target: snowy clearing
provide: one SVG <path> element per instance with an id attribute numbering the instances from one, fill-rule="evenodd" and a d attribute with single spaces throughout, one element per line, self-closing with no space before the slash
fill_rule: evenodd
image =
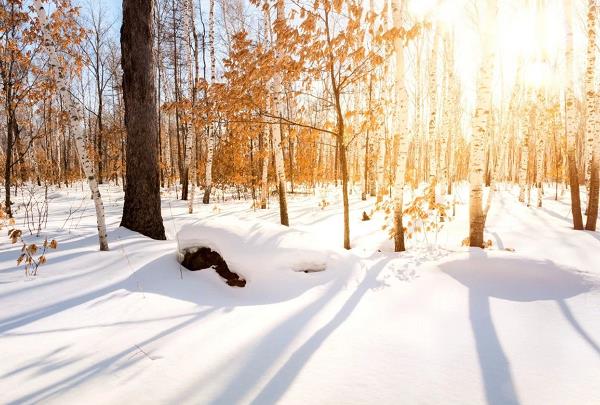
<path id="1" fill-rule="evenodd" d="M 573 232 L 566 203 L 545 198 L 543 208 L 529 208 L 517 203 L 516 191 L 497 192 L 485 230 L 494 247 L 484 250 L 459 247 L 458 243 L 467 233 L 467 190 L 460 192 L 456 218 L 440 231 L 437 245 L 413 242 L 404 254 L 391 253 L 392 244 L 381 230 L 385 213 L 376 211 L 371 221 L 361 222 L 361 211 L 372 209 L 375 200 L 361 201 L 355 192 L 351 197 L 352 251 L 342 250 L 341 202 L 335 189 L 326 194 L 330 204 L 323 209 L 319 206 L 322 196 L 289 196 L 291 228 L 278 226 L 278 208 L 275 203 L 267 210 L 252 210 L 250 200 L 197 205 L 195 214 L 188 215 L 186 203 L 164 193 L 162 204 L 168 241 L 154 241 L 119 227 L 123 194 L 114 186 L 103 186 L 111 252 L 98 252 L 93 203 L 80 188 L 52 189 L 47 234 L 59 242 L 35 278 L 26 278 L 15 262 L 19 251 L 3 235 L 0 256 L 0 403 L 233 403 L 456 404 L 600 404 L 600 232 Z M 213 243 L 230 265 L 249 279 L 246 288 L 229 288 L 213 270 L 189 272 L 177 263 L 176 248 L 201 241 Z M 317 265 L 327 270 L 310 274 L 298 270 Z M 17 225 L 23 227 L 21 211 L 17 211 Z"/>

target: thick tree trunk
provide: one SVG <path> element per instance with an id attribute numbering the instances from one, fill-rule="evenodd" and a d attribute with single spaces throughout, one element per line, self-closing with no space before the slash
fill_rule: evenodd
<path id="1" fill-rule="evenodd" d="M 484 239 L 485 216 L 482 205 L 484 172 L 485 164 L 485 143 L 488 132 L 491 113 L 491 98 L 492 70 L 494 66 L 494 56 L 492 38 L 496 8 L 493 1 L 489 4 L 490 10 L 483 11 L 488 13 L 490 21 L 479 21 L 486 26 L 482 28 L 482 43 L 483 57 L 477 79 L 477 91 L 475 115 L 473 121 L 473 135 L 471 140 L 469 166 L 470 196 L 470 204 L 469 211 L 470 217 L 469 246 L 474 247 L 484 247 Z"/>
<path id="2" fill-rule="evenodd" d="M 287 206 L 286 180 L 281 129 L 281 119 L 277 119 L 272 126 L 272 136 L 274 156 L 275 166 L 278 184 L 279 200 L 280 204 L 280 220 L 282 225 L 289 226 L 289 222 Z M 275 116 L 282 117 L 284 108 L 283 104 L 284 90 L 282 80 L 282 75 L 279 73 L 275 75 L 273 83 L 273 98 L 271 104 Z M 285 9 L 283 0 L 277 0 L 276 9 L 276 18 L 281 24 L 285 23 Z"/>
<path id="3" fill-rule="evenodd" d="M 579 179 L 576 158 L 576 144 L 577 122 L 575 100 L 573 89 L 573 42 L 572 19 L 572 2 L 569 0 L 564 0 L 566 33 L 566 52 L 565 56 L 566 62 L 566 87 L 565 94 L 566 100 L 565 105 L 567 145 L 567 154 L 570 186 L 571 192 L 571 206 L 574 229 L 579 230 L 583 230 L 583 225 L 579 189 Z"/>
<path id="4" fill-rule="evenodd" d="M 587 29 L 588 36 L 587 53 L 587 63 L 585 75 L 585 102 L 586 110 L 585 145 L 585 157 L 584 161 L 585 173 L 585 183 L 588 184 L 591 176 L 591 170 L 595 140 L 598 135 L 599 127 L 597 105 L 596 101 L 597 93 L 595 89 L 596 44 L 596 36 L 597 0 L 588 0 Z"/>
<path id="5" fill-rule="evenodd" d="M 589 168 L 585 173 L 589 178 L 588 194 L 587 217 L 585 229 L 595 231 L 598 215 L 599 183 L 600 179 L 599 166 L 600 152 L 599 154 L 600 140 L 600 94 L 596 91 L 594 86 L 596 53 L 596 24 L 598 8 L 596 0 L 589 0 L 588 13 L 588 62 L 586 74 L 586 94 L 587 118 L 586 132 L 587 150 L 586 162 L 588 162 Z"/>
<path id="6" fill-rule="evenodd" d="M 125 124 L 127 132 L 127 147 L 125 200 L 121 225 L 132 230 L 155 239 L 165 239 L 165 234 L 161 211 L 157 139 L 158 135 L 154 70 L 152 30 L 152 14 L 153 2 L 142 0 L 123 0 L 123 24 L 121 30 L 121 44 L 123 75 L 123 94 L 125 105 Z"/>
<path id="7" fill-rule="evenodd" d="M 598 152 L 596 151 L 592 159 L 591 166 L 590 184 L 589 191 L 588 214 L 585 229 L 591 231 L 595 231 L 597 222 L 598 214 L 600 182 L 600 167 L 599 163 Z"/>

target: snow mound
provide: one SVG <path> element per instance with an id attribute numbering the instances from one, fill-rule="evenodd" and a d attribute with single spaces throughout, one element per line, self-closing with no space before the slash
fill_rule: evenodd
<path id="1" fill-rule="evenodd" d="M 249 221 L 233 218 L 210 218 L 184 224 L 177 233 L 178 253 L 178 262 L 182 261 L 185 251 L 200 247 L 207 247 L 219 253 L 227 263 L 230 269 L 250 282 L 265 278 L 281 277 L 281 273 L 302 272 L 317 272 L 325 270 L 332 252 L 321 247 L 309 233 L 296 229 L 257 220 Z"/>

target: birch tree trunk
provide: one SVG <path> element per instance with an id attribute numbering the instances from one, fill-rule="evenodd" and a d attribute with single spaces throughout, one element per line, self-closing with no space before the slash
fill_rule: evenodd
<path id="1" fill-rule="evenodd" d="M 453 128 L 452 124 L 453 116 L 457 113 L 456 106 L 456 99 L 454 65 L 454 49 L 451 43 L 451 39 L 449 35 L 444 37 L 445 60 L 445 75 L 444 98 L 443 125 L 440 141 L 440 155 L 438 164 L 440 176 L 441 194 L 445 196 L 447 189 L 448 177 L 448 158 L 449 154 L 448 145 L 448 140 L 451 136 Z"/>
<path id="2" fill-rule="evenodd" d="M 543 184 L 543 164 L 545 144 L 544 139 L 547 133 L 546 124 L 547 117 L 545 113 L 545 98 L 541 89 L 538 94 L 538 108 L 540 109 L 537 122 L 536 147 L 536 165 L 535 176 L 537 200 L 537 206 L 542 208 Z"/>
<path id="3" fill-rule="evenodd" d="M 484 244 L 484 237 L 485 217 L 482 206 L 484 172 L 485 166 L 485 142 L 489 129 L 489 122 L 491 115 L 491 92 L 492 72 L 494 65 L 494 56 L 492 37 L 495 27 L 494 21 L 496 8 L 495 1 L 491 0 L 488 6 L 490 10 L 485 11 L 488 17 L 480 22 L 480 26 L 482 49 L 482 59 L 477 78 L 477 90 L 475 114 L 473 120 L 473 133 L 470 148 L 469 173 L 470 187 L 470 206 L 469 210 L 470 218 L 469 246 L 482 248 Z"/>
<path id="4" fill-rule="evenodd" d="M 288 212 L 287 207 L 286 182 L 281 130 L 281 119 L 277 118 L 272 126 L 272 137 L 274 153 L 275 166 L 278 184 L 280 215 L 280 221 L 282 225 L 289 226 Z M 277 73 L 273 80 L 273 96 L 271 105 L 274 110 L 274 116 L 279 117 L 283 116 L 284 112 L 284 90 L 282 82 L 282 73 Z M 280 27 L 285 21 L 284 0 L 277 0 L 276 11 L 276 19 Z M 276 46 L 279 38 L 276 38 Z"/>
<path id="5" fill-rule="evenodd" d="M 75 132 L 74 136 L 81 166 L 87 179 L 94 203 L 96 213 L 100 250 L 105 251 L 109 250 L 105 220 L 105 213 L 103 203 L 94 171 L 94 164 L 90 159 L 87 152 L 87 147 L 82 125 L 83 116 L 81 109 L 73 99 L 64 71 L 58 57 L 54 43 L 50 33 L 49 23 L 47 13 L 41 0 L 34 0 L 33 4 L 41 26 L 43 34 L 43 46 L 49 55 L 49 66 L 53 73 L 58 88 L 71 124 Z"/>
<path id="6" fill-rule="evenodd" d="M 587 116 L 586 127 L 587 153 L 586 160 L 589 168 L 586 172 L 586 175 L 589 179 L 586 230 L 595 231 L 598 214 L 599 187 L 600 179 L 599 167 L 600 147 L 600 95 L 596 90 L 594 85 L 596 54 L 596 20 L 598 9 L 597 0 L 589 0 L 588 13 L 588 44 L 587 51 L 588 63 L 586 73 L 586 98 Z"/>
<path id="7" fill-rule="evenodd" d="M 576 161 L 576 152 L 577 116 L 573 86 L 573 42 L 572 19 L 572 0 L 564 0 L 564 7 L 566 31 L 566 48 L 565 52 L 566 66 L 566 87 L 565 91 L 566 103 L 565 101 L 566 117 L 567 153 L 569 176 L 569 180 L 571 192 L 571 207 L 574 229 L 579 230 L 583 230 L 583 225 L 580 200 L 578 175 Z"/>
<path id="8" fill-rule="evenodd" d="M 436 162 L 437 124 L 437 115 L 438 111 L 437 104 L 437 89 L 437 51 L 439 40 L 439 33 L 438 29 L 434 28 L 432 47 L 428 70 L 429 78 L 429 101 L 430 117 L 428 129 L 428 145 L 429 151 L 428 155 L 429 169 L 429 183 L 432 188 L 432 200 L 435 201 L 436 171 Z"/>
<path id="9" fill-rule="evenodd" d="M 154 239 L 165 240 L 165 235 L 161 212 L 160 187 L 160 176 L 158 156 L 158 133 L 155 82 L 155 76 L 152 34 L 152 14 L 153 2 L 142 0 L 123 0 L 123 22 L 121 30 L 121 47 L 123 74 L 123 95 L 125 107 L 125 125 L 127 132 L 126 165 L 126 179 L 125 198 L 121 225 Z"/>
<path id="10" fill-rule="evenodd" d="M 529 142 L 532 122 L 534 113 L 532 105 L 527 105 L 522 112 L 519 125 L 520 132 L 522 132 L 523 141 L 521 147 L 521 156 L 519 164 L 519 201 L 525 203 L 525 198 L 526 189 L 528 186 L 528 178 Z"/>
<path id="11" fill-rule="evenodd" d="M 205 171 L 205 189 L 203 199 L 203 204 L 209 204 L 212 185 L 212 170 L 214 154 L 214 145 L 215 141 L 214 136 L 214 132 L 218 123 L 213 124 L 212 122 L 211 111 L 208 112 L 209 120 L 208 124 L 207 153 Z M 216 80 L 216 68 L 215 45 L 215 23 L 214 6 L 215 0 L 210 0 L 209 17 L 209 40 L 211 71 L 210 85 L 214 85 Z"/>
<path id="12" fill-rule="evenodd" d="M 404 45 L 401 38 L 396 38 L 394 42 L 395 70 L 394 81 L 395 97 L 397 101 L 397 115 L 394 124 L 394 136 L 398 137 L 398 162 L 396 168 L 393 197 L 394 211 L 394 244 L 396 252 L 400 252 L 405 250 L 403 221 L 403 199 L 409 142 L 409 137 L 407 125 L 408 117 L 408 93 L 406 88 L 404 78 L 405 73 L 404 64 Z M 393 24 L 395 28 L 402 29 L 403 24 L 404 0 L 392 0 Z"/>
<path id="13" fill-rule="evenodd" d="M 198 49 L 198 44 L 195 30 L 193 0 L 186 0 L 184 10 L 184 30 L 185 44 L 184 44 L 186 64 L 188 69 L 188 79 L 190 103 L 189 113 L 186 123 L 185 160 L 185 169 L 187 172 L 189 194 L 188 199 L 188 213 L 193 213 L 196 172 L 195 155 L 193 148 L 196 139 L 195 124 L 194 116 L 195 116 L 197 92 L 196 80 L 198 75 L 198 59 L 197 55 Z"/>
<path id="14" fill-rule="evenodd" d="M 589 185 L 591 170 L 591 164 L 594 147 L 594 142 L 598 129 L 596 119 L 596 105 L 595 100 L 596 96 L 595 83 L 596 47 L 596 20 L 597 8 L 596 6 L 597 0 L 589 0 L 588 4 L 587 25 L 588 40 L 587 49 L 587 63 L 585 75 L 585 99 L 586 113 L 585 140 L 585 159 L 584 163 L 585 171 L 585 183 Z"/>

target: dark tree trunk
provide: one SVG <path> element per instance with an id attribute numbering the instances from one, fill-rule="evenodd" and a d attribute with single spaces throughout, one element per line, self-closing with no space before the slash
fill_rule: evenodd
<path id="1" fill-rule="evenodd" d="M 577 169 L 574 148 L 571 148 L 568 153 L 568 162 L 569 178 L 571 193 L 571 208 L 573 220 L 574 230 L 584 230 L 583 225 L 581 209 L 579 190 L 579 186 Z"/>
<path id="2" fill-rule="evenodd" d="M 155 239 L 165 240 L 165 233 L 161 213 L 158 150 L 158 131 L 154 71 L 152 28 L 153 2 L 145 0 L 123 0 L 123 24 L 121 30 L 121 44 L 123 75 L 123 93 L 125 108 L 125 124 L 127 132 L 125 198 L 121 225 L 132 230 Z"/>
<path id="3" fill-rule="evenodd" d="M 12 218 L 11 199 L 10 197 L 11 193 L 11 175 L 13 147 L 14 142 L 13 137 L 13 121 L 12 116 L 8 113 L 7 130 L 7 141 L 5 153 L 6 158 L 5 159 L 4 182 L 5 190 L 5 211 L 9 218 Z"/>

